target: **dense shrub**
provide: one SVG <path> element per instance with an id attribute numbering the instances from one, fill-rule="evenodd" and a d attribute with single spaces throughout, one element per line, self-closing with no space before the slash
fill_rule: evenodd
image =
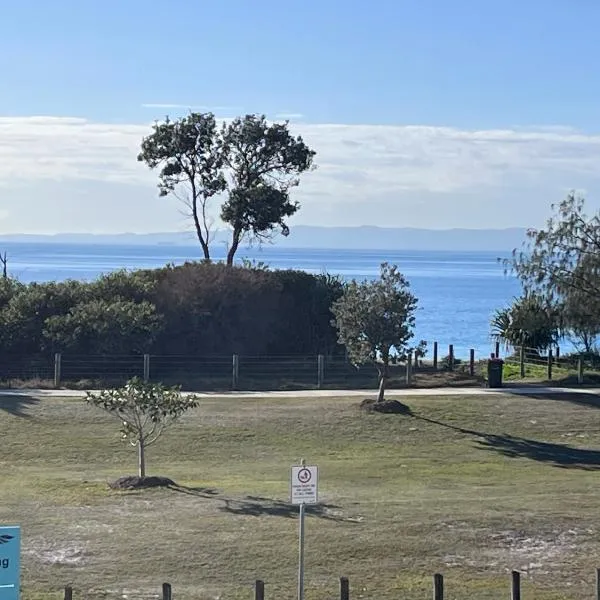
<path id="1" fill-rule="evenodd" d="M 90 283 L 72 281 L 25 285 L 8 280 L 0 288 L 0 353 L 6 357 L 55 352 L 91 354 L 113 354 L 144 353 L 178 355 L 297 355 L 342 353 L 332 326 L 330 307 L 344 290 L 340 279 L 296 271 L 280 271 L 251 266 L 230 267 L 217 263 L 187 263 L 181 266 L 167 266 L 158 270 L 119 271 L 101 277 Z"/>

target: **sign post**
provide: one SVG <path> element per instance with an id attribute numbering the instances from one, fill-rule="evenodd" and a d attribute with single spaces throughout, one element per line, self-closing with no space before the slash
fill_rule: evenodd
<path id="1" fill-rule="evenodd" d="M 306 504 L 316 504 L 318 500 L 318 470 L 317 466 L 306 466 L 303 458 L 300 466 L 292 466 L 291 473 L 291 482 L 290 489 L 291 503 L 295 505 L 299 505 L 299 556 L 298 579 L 298 600 L 304 600 L 304 553 L 305 531 L 305 508 Z"/>
<path id="2" fill-rule="evenodd" d="M 0 600 L 19 600 L 20 590 L 20 527 L 16 526 L 6 527 L 0 525 Z"/>

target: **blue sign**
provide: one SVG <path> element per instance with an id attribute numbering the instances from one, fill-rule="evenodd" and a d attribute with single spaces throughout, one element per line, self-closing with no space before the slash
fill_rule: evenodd
<path id="1" fill-rule="evenodd" d="M 0 600 L 19 600 L 20 588 L 20 527 L 15 526 L 11 527 L 0 527 Z"/>

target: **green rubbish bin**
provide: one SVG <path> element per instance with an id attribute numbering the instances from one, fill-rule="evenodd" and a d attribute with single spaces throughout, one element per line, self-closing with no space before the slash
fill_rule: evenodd
<path id="1" fill-rule="evenodd" d="M 502 388 L 503 368 L 504 361 L 498 358 L 489 358 L 487 367 L 488 381 L 488 388 Z"/>

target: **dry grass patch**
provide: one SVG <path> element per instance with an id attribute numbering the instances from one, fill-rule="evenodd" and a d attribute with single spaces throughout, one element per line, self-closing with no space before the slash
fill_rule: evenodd
<path id="1" fill-rule="evenodd" d="M 314 509 L 307 523 L 307 600 L 334 597 L 338 575 L 349 576 L 354 597 L 416 599 L 429 597 L 431 573 L 444 572 L 450 597 L 497 598 L 507 593 L 507 570 L 524 570 L 524 596 L 539 599 L 578 599 L 591 593 L 600 539 L 597 523 L 600 426 L 597 396 L 553 397 L 488 396 L 402 398 L 411 414 L 366 414 L 359 409 L 360 398 L 244 399 L 206 399 L 148 452 L 149 473 L 174 479 L 176 488 L 125 492 L 108 489 L 107 481 L 135 472 L 136 451 L 120 442 L 116 421 L 79 400 L 0 396 L 0 426 L 3 432 L 0 522 L 23 525 L 24 599 L 55 599 L 63 586 L 72 583 L 80 598 L 153 598 L 163 581 L 170 581 L 178 598 L 251 598 L 253 579 L 264 578 L 269 598 L 294 598 L 297 542 L 297 509 L 287 504 L 289 466 L 303 457 L 319 465 L 322 505 Z"/>

